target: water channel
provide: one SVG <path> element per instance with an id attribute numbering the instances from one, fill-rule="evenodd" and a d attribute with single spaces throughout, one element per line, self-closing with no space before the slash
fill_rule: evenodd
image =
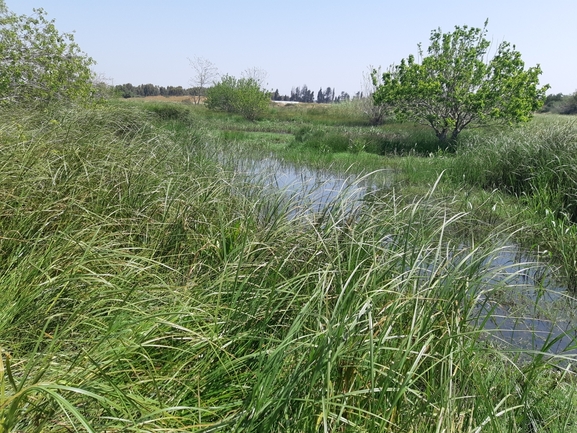
<path id="1" fill-rule="evenodd" d="M 487 264 L 488 276 L 484 283 L 491 288 L 491 297 L 479 297 L 477 325 L 483 327 L 489 337 L 506 349 L 528 351 L 544 351 L 550 354 L 571 356 L 577 354 L 577 319 L 575 315 L 577 299 L 554 280 L 551 268 L 541 258 L 523 252 L 516 245 L 505 245 L 492 256 Z M 282 192 L 292 208 L 288 215 L 304 212 L 318 213 L 334 206 L 335 202 L 346 203 L 348 212 L 361 205 L 364 195 L 382 188 L 390 188 L 394 183 L 394 174 L 391 170 L 365 176 L 301 167 L 270 157 L 257 160 L 240 158 L 234 162 L 236 172 L 266 188 Z"/>

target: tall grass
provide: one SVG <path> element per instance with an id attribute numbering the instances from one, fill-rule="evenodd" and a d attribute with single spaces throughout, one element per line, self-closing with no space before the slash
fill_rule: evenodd
<path id="1" fill-rule="evenodd" d="M 345 193 L 323 214 L 298 211 L 279 194 L 242 181 L 222 162 L 209 133 L 188 128 L 169 131 L 152 127 L 147 114 L 137 109 L 105 106 L 93 109 L 56 109 L 49 113 L 2 112 L 0 167 L 0 306 L 0 431 L 269 431 L 273 432 L 344 431 L 396 432 L 417 431 L 570 431 L 575 425 L 573 373 L 568 369 L 559 374 L 555 357 L 531 356 L 524 361 L 484 340 L 478 302 L 495 288 L 486 283 L 497 270 L 486 265 L 497 250 L 492 242 L 467 247 L 452 243 L 446 234 L 464 214 L 454 214 L 431 194 L 411 203 L 391 192 L 351 208 Z"/>
<path id="2" fill-rule="evenodd" d="M 551 251 L 555 259 L 563 265 L 564 275 L 570 287 L 577 287 L 577 231 L 575 227 L 577 220 L 577 124 L 574 119 L 550 119 L 545 116 L 526 127 L 510 132 L 497 134 L 492 137 L 471 138 L 458 153 L 453 165 L 452 173 L 456 179 L 462 179 L 471 184 L 488 189 L 498 189 L 521 198 L 535 214 L 539 223 L 533 241 L 541 244 L 541 248 Z"/>

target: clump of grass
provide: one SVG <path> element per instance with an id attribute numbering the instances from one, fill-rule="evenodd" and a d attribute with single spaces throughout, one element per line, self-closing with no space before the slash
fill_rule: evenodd
<path id="1" fill-rule="evenodd" d="M 185 123 L 191 122 L 192 118 L 191 111 L 185 104 L 167 103 L 147 103 L 142 105 L 144 108 L 156 114 L 159 119 L 166 121 L 177 121 Z"/>
<path id="2" fill-rule="evenodd" d="M 351 139 L 344 134 L 334 131 L 325 129 L 308 127 L 301 127 L 295 134 L 295 143 L 317 152 L 322 153 L 332 153 L 347 152 L 350 147 Z"/>
<path id="3" fill-rule="evenodd" d="M 322 127 L 307 124 L 294 132 L 295 140 L 295 145 L 320 153 L 332 153 L 349 152 L 353 153 L 366 152 L 381 155 L 392 155 L 401 156 L 414 155 L 425 156 L 451 150 L 443 146 L 429 130 L 424 130 L 413 125 L 399 126 L 388 125 L 383 128 L 377 128 Z"/>
<path id="4" fill-rule="evenodd" d="M 564 216 L 570 221 L 577 222 L 577 198 L 576 194 L 577 176 L 575 160 L 577 141 L 577 128 L 575 122 L 564 121 L 544 124 L 532 124 L 513 133 L 504 133 L 490 138 L 474 139 L 464 144 L 455 161 L 454 175 L 485 188 L 498 188 L 516 195 L 526 197 L 543 210 L 548 209 L 558 217 Z"/>

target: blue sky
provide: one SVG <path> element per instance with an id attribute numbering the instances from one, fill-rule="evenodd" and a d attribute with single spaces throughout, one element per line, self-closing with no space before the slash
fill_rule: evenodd
<path id="1" fill-rule="evenodd" d="M 431 30 L 438 28 L 449 32 L 456 25 L 479 27 L 489 18 L 488 36 L 497 46 L 502 40 L 515 44 L 527 66 L 542 65 L 541 84 L 551 84 L 550 93 L 573 93 L 577 88 L 577 0 L 442 0 L 438 1 L 414 0 L 391 1 L 363 0 L 294 0 L 290 1 L 256 0 L 233 1 L 229 0 L 105 0 L 95 1 L 75 0 L 5 0 L 9 10 L 30 15 L 33 8 L 43 7 L 61 32 L 75 31 L 75 38 L 81 49 L 96 60 L 94 71 L 107 77 L 115 84 L 130 83 L 135 85 L 148 83 L 189 87 L 193 74 L 188 59 L 196 56 L 208 59 L 218 67 L 219 72 L 239 76 L 248 68 L 258 68 L 267 71 L 267 88 L 289 94 L 292 87 L 306 85 L 313 91 L 329 86 L 352 94 L 361 89 L 362 77 L 370 65 L 386 67 L 416 52 L 419 41 L 426 49 Z"/>

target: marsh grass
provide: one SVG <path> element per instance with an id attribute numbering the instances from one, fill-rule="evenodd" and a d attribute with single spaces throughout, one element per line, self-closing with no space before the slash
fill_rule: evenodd
<path id="1" fill-rule="evenodd" d="M 529 210 L 527 219 L 534 221 L 535 227 L 529 240 L 524 241 L 539 244 L 541 249 L 550 251 L 555 261 L 562 264 L 563 276 L 570 287 L 575 288 L 577 283 L 577 255 L 577 241 L 575 225 L 577 221 L 577 126 L 574 119 L 552 119 L 543 116 L 533 123 L 517 130 L 479 139 L 471 139 L 457 154 L 451 172 L 455 178 L 460 178 L 469 183 L 487 189 L 498 189 L 519 198 L 527 205 Z"/>
<path id="2" fill-rule="evenodd" d="M 467 214 L 455 212 L 434 194 L 437 182 L 425 196 L 411 200 L 392 191 L 352 205 L 345 190 L 325 211 L 313 214 L 303 206 L 238 175 L 221 155 L 229 144 L 211 131 L 172 124 L 171 128 L 154 127 L 149 114 L 133 107 L 105 106 L 88 109 L 55 109 L 49 113 L 3 112 L 0 133 L 0 260 L 0 431 L 268 431 L 272 432 L 337 431 L 402 432 L 411 431 L 571 431 L 576 426 L 573 370 L 557 370 L 558 356 L 502 350 L 483 338 L 486 332 L 473 324 L 483 322 L 477 302 L 496 288 L 485 283 L 497 270 L 486 265 L 498 248 L 491 238 L 470 246 L 454 243 L 447 235 Z"/>

